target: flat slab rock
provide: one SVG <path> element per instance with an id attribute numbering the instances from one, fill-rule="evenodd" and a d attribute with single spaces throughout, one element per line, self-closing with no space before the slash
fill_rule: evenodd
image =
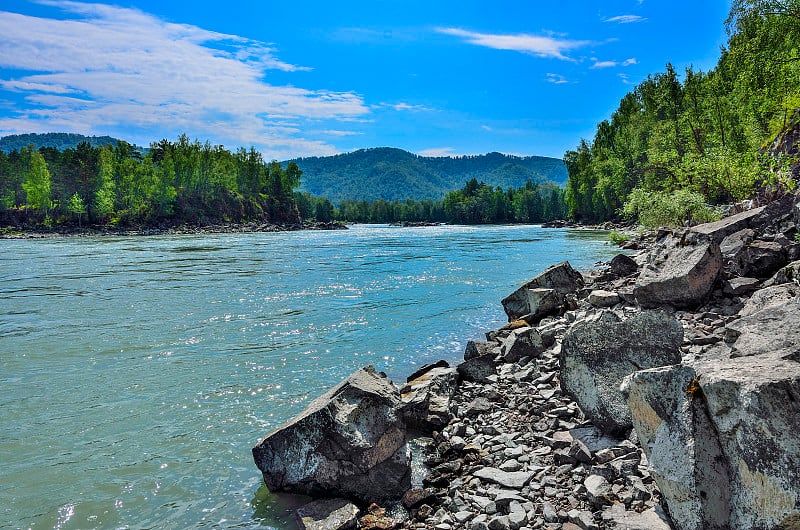
<path id="1" fill-rule="evenodd" d="M 508 472 L 497 468 L 487 467 L 474 472 L 473 476 L 486 481 L 498 484 L 507 488 L 519 490 L 523 488 L 533 477 L 535 473 L 526 471 Z"/>

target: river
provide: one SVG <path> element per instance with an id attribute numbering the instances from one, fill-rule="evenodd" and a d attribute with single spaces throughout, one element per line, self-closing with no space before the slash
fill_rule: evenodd
<path id="1" fill-rule="evenodd" d="M 457 363 L 467 342 L 506 321 L 499 300 L 537 272 L 565 258 L 582 270 L 616 253 L 604 232 L 544 229 L 534 226 L 398 228 L 385 226 L 356 226 L 347 231 L 140 237 L 66 238 L 0 241 L 0 528 L 290 528 L 291 499 L 272 495 L 264 488 L 249 451 L 259 438 L 301 410 L 309 401 L 359 367 L 372 364 L 397 381 L 422 364 L 441 358 Z"/>

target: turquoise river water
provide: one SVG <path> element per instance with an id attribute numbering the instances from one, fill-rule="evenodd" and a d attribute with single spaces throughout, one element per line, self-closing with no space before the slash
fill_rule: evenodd
<path id="1" fill-rule="evenodd" d="M 0 241 L 0 528 L 293 528 L 289 512 L 296 500 L 268 493 L 249 452 L 259 438 L 300 411 L 311 400 L 361 366 L 372 364 L 399 382 L 417 366 L 441 358 L 458 362 L 467 341 L 505 322 L 499 300 L 525 280 L 549 265 L 568 258 L 576 268 L 586 268 L 616 253 L 602 232 L 543 229 L 533 226 L 403 228 L 360 225 L 345 231 L 116 238 L 112 237 Z"/>

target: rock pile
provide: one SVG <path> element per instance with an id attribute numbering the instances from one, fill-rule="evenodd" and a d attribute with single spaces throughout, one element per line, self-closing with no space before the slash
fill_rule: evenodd
<path id="1" fill-rule="evenodd" d="M 371 370 L 363 371 L 386 403 L 367 393 L 346 393 L 339 386 L 315 404 L 308 408 L 340 423 L 323 425 L 306 412 L 261 442 L 257 460 L 269 487 L 338 497 L 327 518 L 317 503 L 298 514 L 301 528 L 392 528 L 496 530 L 574 529 L 727 529 L 800 528 L 800 260 L 800 243 L 796 241 L 800 211 L 795 196 L 709 224 L 677 231 L 660 231 L 636 256 L 618 256 L 598 269 L 581 275 L 565 262 L 545 270 L 502 301 L 510 324 L 466 345 L 464 362 L 453 368 L 443 362 L 420 369 L 400 390 Z M 430 439 L 423 456 L 428 471 L 420 483 L 409 485 L 404 435 L 406 428 L 419 430 Z M 338 477 L 336 485 L 316 477 L 320 469 Z M 381 480 L 342 477 L 353 471 Z M 343 457 L 353 451 L 345 440 L 368 455 Z M 292 424 L 299 428 L 292 438 L 287 435 Z M 366 494 L 362 483 L 379 488 Z M 299 466 L 312 473 L 301 475 L 294 470 Z"/>

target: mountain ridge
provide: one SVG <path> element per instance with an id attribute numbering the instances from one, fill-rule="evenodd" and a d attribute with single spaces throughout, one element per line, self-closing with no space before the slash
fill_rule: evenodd
<path id="1" fill-rule="evenodd" d="M 297 163 L 303 172 L 300 189 L 319 196 L 324 196 L 335 202 L 346 200 L 367 200 L 442 199 L 447 192 L 460 188 L 469 180 L 474 178 L 494 187 L 509 188 L 520 188 L 529 179 L 535 183 L 552 182 L 564 187 L 567 179 L 566 167 L 561 159 L 539 156 L 519 156 L 492 152 L 488 154 L 438 157 L 425 157 L 394 147 L 375 147 L 324 157 L 305 157 L 284 161 Z"/>

